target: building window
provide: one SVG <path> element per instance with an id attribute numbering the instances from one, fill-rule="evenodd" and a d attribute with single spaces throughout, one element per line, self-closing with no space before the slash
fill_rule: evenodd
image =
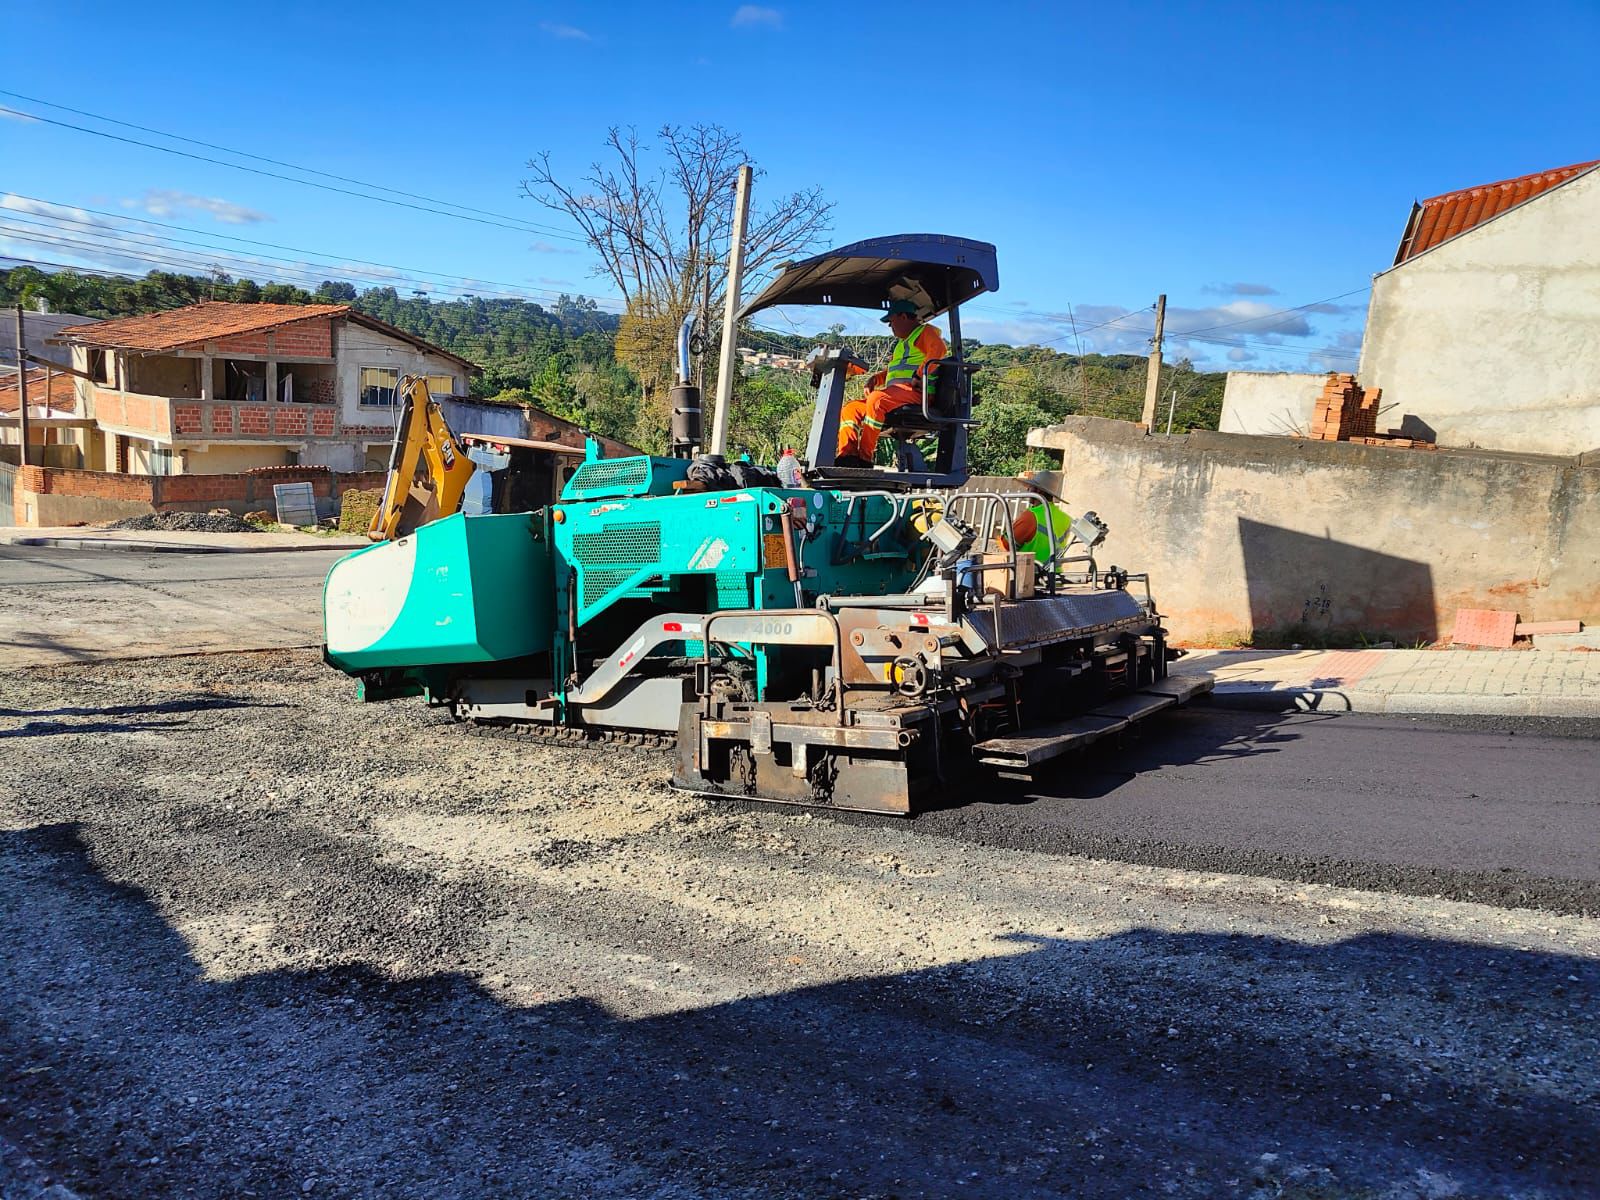
<path id="1" fill-rule="evenodd" d="M 455 390 L 455 380 L 453 375 L 428 375 L 425 380 L 430 395 L 437 397 L 453 395 Z"/>
<path id="2" fill-rule="evenodd" d="M 169 476 L 174 474 L 175 457 L 174 452 L 170 450 L 152 448 L 148 454 L 148 471 L 151 476 Z"/>
<path id="3" fill-rule="evenodd" d="M 359 404 L 364 407 L 389 407 L 395 405 L 398 373 L 395 369 L 362 367 L 360 371 L 359 390 Z"/>
<path id="4" fill-rule="evenodd" d="M 114 384 L 114 379 L 111 373 L 112 362 L 110 357 L 104 349 L 89 349 L 88 373 L 96 383 Z"/>

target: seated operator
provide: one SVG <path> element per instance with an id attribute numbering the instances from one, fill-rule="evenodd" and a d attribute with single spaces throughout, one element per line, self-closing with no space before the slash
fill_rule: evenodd
<path id="1" fill-rule="evenodd" d="M 893 300 L 882 320 L 889 325 L 896 341 L 886 368 L 869 377 L 863 398 L 846 403 L 841 410 L 836 465 L 848 467 L 870 467 L 888 413 L 909 404 L 920 404 L 926 364 L 947 357 L 947 346 L 936 327 L 918 322 L 916 305 L 907 299 Z M 858 366 L 850 374 L 865 373 Z"/>

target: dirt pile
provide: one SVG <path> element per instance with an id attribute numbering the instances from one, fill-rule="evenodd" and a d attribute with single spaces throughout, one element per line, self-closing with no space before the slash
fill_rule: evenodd
<path id="1" fill-rule="evenodd" d="M 117 530 L 217 533 L 224 534 L 261 532 L 258 528 L 231 514 L 222 513 L 169 512 L 140 515 L 111 522 L 106 528 Z"/>

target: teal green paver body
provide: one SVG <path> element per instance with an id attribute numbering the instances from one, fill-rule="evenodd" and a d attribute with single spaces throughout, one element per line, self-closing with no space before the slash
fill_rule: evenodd
<path id="1" fill-rule="evenodd" d="M 338 561 L 328 574 L 323 601 L 329 660 L 351 674 L 376 669 L 479 663 L 519 658 L 548 648 L 552 627 L 553 594 L 550 553 L 538 517 L 522 514 L 465 516 L 459 514 L 424 525 L 407 537 L 358 550 Z"/>
<path id="2" fill-rule="evenodd" d="M 761 487 L 707 493 L 673 489 L 686 473 L 683 460 L 639 457 L 588 460 L 568 482 L 561 502 L 531 515 L 453 516 L 421 527 L 407 538 L 358 551 L 337 563 L 329 575 L 325 605 L 329 661 L 351 674 L 412 669 L 415 684 L 435 690 L 447 677 L 474 674 L 473 667 L 549 653 L 555 695 L 564 705 L 568 679 L 582 679 L 597 657 L 609 656 L 642 621 L 662 612 L 706 613 L 731 609 L 796 608 L 796 585 L 789 579 L 782 516 L 789 513 L 805 606 L 822 594 L 857 595 L 899 592 L 914 582 L 923 554 L 908 520 L 886 496 Z M 755 662 L 759 692 L 782 648 L 744 647 Z M 688 641 L 657 653 L 697 657 L 701 644 Z M 396 694 L 392 673 L 383 694 Z"/>

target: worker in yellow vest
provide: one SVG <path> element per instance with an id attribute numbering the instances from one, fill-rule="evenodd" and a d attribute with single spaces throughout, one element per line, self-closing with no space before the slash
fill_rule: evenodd
<path id="1" fill-rule="evenodd" d="M 923 380 L 928 364 L 947 357 L 947 345 L 937 329 L 918 320 L 916 304 L 902 299 L 891 302 L 883 319 L 896 339 L 887 367 L 869 377 L 863 397 L 842 407 L 835 464 L 841 466 L 870 466 L 888 413 L 905 405 L 922 402 Z M 853 373 L 865 373 L 859 367 Z"/>

